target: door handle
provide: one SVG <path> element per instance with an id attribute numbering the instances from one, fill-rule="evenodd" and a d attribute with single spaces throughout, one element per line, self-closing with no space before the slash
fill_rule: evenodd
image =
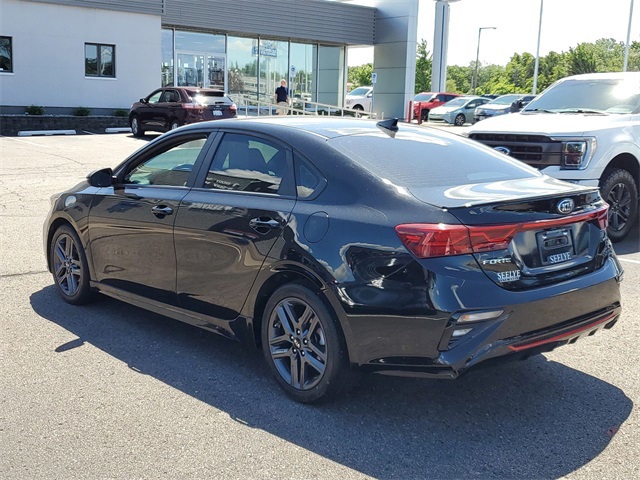
<path id="1" fill-rule="evenodd" d="M 153 214 L 158 216 L 161 215 L 170 215 L 173 213 L 173 209 L 171 207 L 165 206 L 153 206 L 151 210 Z"/>
<path id="2" fill-rule="evenodd" d="M 261 228 L 259 227 L 266 228 L 275 229 L 281 226 L 280 222 L 274 219 L 267 217 L 258 217 L 250 220 L 249 225 L 251 228 Z"/>

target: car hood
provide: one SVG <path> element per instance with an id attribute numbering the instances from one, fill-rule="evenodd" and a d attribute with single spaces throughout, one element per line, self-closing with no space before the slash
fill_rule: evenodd
<path id="1" fill-rule="evenodd" d="M 542 134 L 547 136 L 570 135 L 579 136 L 588 135 L 589 133 L 611 128 L 621 128 L 627 124 L 640 122 L 640 115 L 615 114 L 607 115 L 566 113 L 521 112 L 505 116 L 500 116 L 487 119 L 471 127 L 468 132 L 469 134 L 482 133 L 513 133 Z"/>

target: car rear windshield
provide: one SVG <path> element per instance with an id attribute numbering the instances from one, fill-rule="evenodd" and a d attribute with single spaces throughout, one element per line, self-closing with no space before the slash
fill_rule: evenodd
<path id="1" fill-rule="evenodd" d="M 449 138 L 444 136 L 436 136 L 422 130 L 407 128 L 402 132 L 402 128 L 393 139 L 381 132 L 375 133 L 336 137 L 328 140 L 328 144 L 377 176 L 402 187 L 447 187 L 535 177 L 542 175 L 537 171 L 516 160 L 489 149 L 470 140 Z"/>
<path id="2" fill-rule="evenodd" d="M 640 113 L 640 82 L 636 76 L 634 79 L 600 79 L 566 80 L 551 87 L 528 105 L 524 111 L 541 110 L 563 113 L 589 113 L 596 112 L 621 114 L 628 113 Z"/>
<path id="3" fill-rule="evenodd" d="M 229 105 L 234 102 L 222 92 L 190 92 L 189 94 L 192 102 L 198 103 L 204 105 Z"/>

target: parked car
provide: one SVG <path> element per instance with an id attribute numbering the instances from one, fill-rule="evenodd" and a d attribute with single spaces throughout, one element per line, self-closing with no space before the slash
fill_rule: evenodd
<path id="1" fill-rule="evenodd" d="M 485 120 L 470 129 L 468 133 L 470 137 L 541 170 L 548 175 L 583 185 L 599 187 L 602 195 L 611 207 L 608 234 L 613 241 L 621 241 L 631 232 L 639 220 L 640 174 L 640 72 L 576 75 L 559 80 L 539 95 L 519 113 Z"/>
<path id="2" fill-rule="evenodd" d="M 435 93 L 431 92 L 421 92 L 414 97 L 413 102 L 413 118 L 416 119 L 420 118 L 423 121 L 427 121 L 430 111 L 434 108 L 438 107 L 451 100 L 461 95 L 447 92 L 439 92 Z"/>
<path id="3" fill-rule="evenodd" d="M 516 112 L 519 111 L 531 101 L 535 98 L 535 95 L 511 94 L 503 95 L 475 109 L 474 118 L 474 123 L 490 117 Z"/>
<path id="4" fill-rule="evenodd" d="M 491 100 L 485 97 L 469 96 L 462 96 L 454 99 L 439 107 L 432 110 L 429 115 L 429 121 L 443 121 L 460 127 L 466 123 L 473 123 L 473 119 L 476 107 L 485 104 Z"/>
<path id="5" fill-rule="evenodd" d="M 551 350 L 615 324 L 621 312 L 619 287 L 622 271 L 606 234 L 607 206 L 596 189 L 562 182 L 468 139 L 433 129 L 398 125 L 397 120 L 380 121 L 299 116 L 258 118 L 197 123 L 160 135 L 115 167 L 95 171 L 81 184 L 53 197 L 44 232 L 45 255 L 58 292 L 70 304 L 88 303 L 96 291 L 227 337 L 260 346 L 267 364 L 280 387 L 296 401 L 311 402 L 333 398 L 351 384 L 354 371 L 451 379 L 488 360 L 515 360 Z"/>
<path id="6" fill-rule="evenodd" d="M 146 131 L 166 132 L 184 125 L 209 120 L 237 117 L 237 107 L 231 98 L 226 95 L 224 91 L 214 89 L 191 87 L 164 87 L 156 90 L 132 105 L 129 115 L 129 122 L 134 136 L 143 136 Z"/>
<path id="7" fill-rule="evenodd" d="M 362 86 L 356 88 L 347 94 L 345 101 L 345 107 L 362 111 L 371 112 L 373 93 L 373 86 Z"/>

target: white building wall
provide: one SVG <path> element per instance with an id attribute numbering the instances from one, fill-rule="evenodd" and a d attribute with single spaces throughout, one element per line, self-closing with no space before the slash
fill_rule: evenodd
<path id="1" fill-rule="evenodd" d="M 161 57 L 160 41 L 161 16 L 118 12 L 108 10 L 63 6 L 14 0 L 0 0 L 0 35 L 13 37 L 13 73 L 0 73 L 0 106 L 18 106 L 41 105 L 47 107 L 129 108 L 132 103 L 159 86 Z M 95 78 L 85 77 L 84 58 L 84 42 L 110 44 L 115 45 L 116 78 Z"/>

